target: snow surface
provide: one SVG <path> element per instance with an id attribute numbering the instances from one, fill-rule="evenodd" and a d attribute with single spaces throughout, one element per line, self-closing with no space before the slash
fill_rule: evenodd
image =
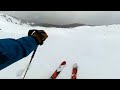
<path id="1" fill-rule="evenodd" d="M 39 46 L 36 53 L 28 72 L 25 79 L 49 79 L 50 77 L 59 65 L 61 62 L 65 60 L 67 62 L 65 67 L 61 73 L 57 78 L 58 79 L 69 79 L 71 78 L 72 68 L 75 63 L 79 64 L 78 65 L 78 68 L 77 79 L 120 79 L 120 25 L 96 26 L 83 26 L 72 28 L 50 28 L 35 26 L 37 27 L 32 27 L 28 25 L 23 25 L 12 23 L 17 20 L 13 19 L 12 18 L 13 22 L 8 22 L 5 18 L 5 17 L 0 16 L 0 30 L 0 38 L 16 38 L 14 39 L 20 38 L 24 36 L 27 36 L 28 30 L 33 29 L 43 29 L 47 32 L 49 37 L 48 38 L 45 42 L 43 46 Z M 15 63 L 0 71 L 0 78 L 3 79 L 22 79 L 24 72 L 21 77 L 20 75 L 22 71 L 28 64 L 30 60 L 32 53 L 30 55 L 22 59 Z"/>

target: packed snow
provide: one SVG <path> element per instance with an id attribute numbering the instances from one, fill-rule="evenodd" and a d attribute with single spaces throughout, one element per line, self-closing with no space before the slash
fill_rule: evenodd
<path id="1" fill-rule="evenodd" d="M 8 17 L 12 19 L 12 22 L 7 21 L 4 16 L 0 16 L 0 39 L 7 38 L 13 38 L 15 39 L 27 36 L 29 30 L 32 29 L 39 29 L 45 30 L 48 34 L 49 37 L 47 39 L 42 46 L 39 46 L 36 53 L 25 79 L 49 79 L 50 77 L 62 61 L 66 61 L 66 65 L 64 69 L 62 71 L 57 78 L 58 79 L 71 79 L 72 68 L 75 63 L 79 64 L 78 65 L 77 79 L 120 79 L 120 24 L 116 25 L 92 26 L 81 26 L 73 28 L 57 28 L 53 27 L 49 28 L 45 27 L 38 27 L 40 26 L 33 27 L 29 25 L 23 25 L 12 23 L 15 22 L 20 22 L 10 17 Z M 22 79 L 24 74 L 25 69 L 29 62 L 31 57 L 32 53 L 30 55 L 22 59 L 15 63 L 0 71 L 0 78 L 3 79 Z"/>

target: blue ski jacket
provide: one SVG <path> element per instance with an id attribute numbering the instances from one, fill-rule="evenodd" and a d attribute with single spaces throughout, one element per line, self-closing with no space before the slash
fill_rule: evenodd
<path id="1" fill-rule="evenodd" d="M 23 58 L 29 55 L 33 50 L 37 49 L 38 44 L 37 43 L 35 39 L 31 36 L 25 36 L 27 37 L 23 37 L 18 39 L 6 38 L 8 39 L 0 39 L 0 70 L 1 70 L 10 65 Z"/>

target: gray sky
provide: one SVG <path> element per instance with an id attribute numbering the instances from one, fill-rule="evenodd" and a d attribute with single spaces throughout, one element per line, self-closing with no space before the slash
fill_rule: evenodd
<path id="1" fill-rule="evenodd" d="M 56 24 L 59 25 L 66 24 L 77 23 L 81 23 L 95 25 L 101 25 L 116 24 L 120 24 L 120 11 L 0 11 L 0 13 L 2 13 L 10 15 L 15 16 L 22 19 L 36 21 L 42 23 Z"/>

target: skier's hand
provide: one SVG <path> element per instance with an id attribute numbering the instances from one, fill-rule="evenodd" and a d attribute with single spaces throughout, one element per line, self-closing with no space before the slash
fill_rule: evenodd
<path id="1" fill-rule="evenodd" d="M 35 30 L 35 31 L 32 35 L 33 37 L 37 39 L 37 43 L 41 45 L 43 44 L 43 43 L 48 37 L 47 33 L 43 30 Z"/>
<path id="2" fill-rule="evenodd" d="M 44 31 L 40 34 L 42 34 L 44 38 L 43 39 L 44 42 L 48 37 L 47 33 L 43 30 Z"/>

